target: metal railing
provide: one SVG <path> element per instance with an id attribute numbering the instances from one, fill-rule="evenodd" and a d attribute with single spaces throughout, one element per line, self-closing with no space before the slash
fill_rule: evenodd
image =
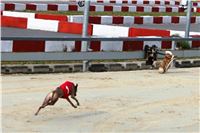
<path id="1" fill-rule="evenodd" d="M 142 51 L 119 52 L 92 52 L 84 51 L 82 52 L 21 52 L 17 53 L 13 52 L 2 52 L 1 55 L 1 60 L 4 61 L 42 61 L 63 60 L 82 60 L 84 65 L 84 61 L 95 60 L 101 60 L 130 59 L 134 59 L 143 58 L 144 56 L 144 52 Z M 200 41 L 200 38 L 142 38 L 122 37 L 113 37 L 111 38 L 99 37 L 51 37 L 1 37 L 1 40 L 39 40 L 60 41 L 89 41 L 87 42 L 94 41 Z M 188 50 L 186 51 L 172 51 L 176 56 L 181 57 L 200 57 L 200 51 L 198 50 Z M 87 71 L 87 64 L 89 63 L 85 63 L 85 67 L 82 71 Z"/>

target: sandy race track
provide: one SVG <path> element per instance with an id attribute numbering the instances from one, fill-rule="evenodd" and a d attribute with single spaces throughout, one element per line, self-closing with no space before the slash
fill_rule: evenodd
<path id="1" fill-rule="evenodd" d="M 2 122 L 3 132 L 7 133 L 12 132 L 50 132 L 54 133 L 61 132 L 111 132 L 180 132 L 199 132 L 199 94 L 200 68 L 188 68 L 186 69 L 170 69 L 168 73 L 164 74 L 160 74 L 155 70 L 132 71 L 120 72 L 90 73 L 46 74 L 20 75 L 2 75 L 2 107 Z M 47 93 L 52 89 L 56 87 L 66 80 L 70 80 L 79 83 L 78 98 L 80 102 L 81 106 L 76 109 L 72 108 L 68 102 L 61 99 L 52 107 L 48 107 L 42 110 L 38 116 L 33 116 L 38 107 L 42 102 Z"/>

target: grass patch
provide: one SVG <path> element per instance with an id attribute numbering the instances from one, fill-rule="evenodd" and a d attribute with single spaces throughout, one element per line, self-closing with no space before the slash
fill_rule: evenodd
<path id="1" fill-rule="evenodd" d="M 186 16 L 186 13 L 164 13 L 166 12 L 160 13 L 158 13 L 154 12 L 156 13 L 150 12 L 151 13 L 137 12 L 90 12 L 90 16 L 99 16 L 97 15 L 102 16 L 106 15 L 111 16 Z M 49 14 L 66 15 L 83 15 L 83 12 L 77 11 L 34 11 L 26 10 L 23 12 L 32 12 L 36 13 Z M 192 16 L 200 16 L 200 13 L 192 13 Z"/>

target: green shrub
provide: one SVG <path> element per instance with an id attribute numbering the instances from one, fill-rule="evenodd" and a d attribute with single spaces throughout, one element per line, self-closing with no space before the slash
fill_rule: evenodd
<path id="1" fill-rule="evenodd" d="M 176 47 L 180 49 L 190 49 L 190 45 L 188 41 L 179 41 L 176 43 Z"/>

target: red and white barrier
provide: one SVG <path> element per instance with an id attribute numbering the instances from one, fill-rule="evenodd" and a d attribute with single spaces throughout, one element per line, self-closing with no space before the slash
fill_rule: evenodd
<path id="1" fill-rule="evenodd" d="M 90 7 L 90 11 L 102 12 L 106 11 L 115 12 L 153 12 L 184 12 L 184 8 L 175 6 L 176 7 L 160 6 L 150 6 L 134 5 L 128 6 L 130 5 L 92 5 L 91 3 Z M 72 4 L 50 4 L 32 3 L 22 5 L 24 4 L 22 3 L 1 3 L 1 10 L 14 10 L 18 11 L 21 10 L 21 11 L 25 10 L 44 11 L 83 11 L 84 9 L 84 7 L 79 7 L 78 5 Z M 197 11 L 196 7 L 193 7 L 193 11 Z"/>
<path id="2" fill-rule="evenodd" d="M 134 24 L 185 24 L 187 19 L 186 16 L 90 16 L 89 19 L 89 23 L 94 24 L 99 24 L 108 25 L 119 24 L 125 26 L 131 26 Z M 78 23 L 82 23 L 83 21 L 83 15 L 72 15 L 68 16 L 64 15 L 44 14 L 33 13 L 21 12 L 6 11 L 2 11 L 2 15 L 5 16 L 20 17 L 29 18 L 33 18 L 51 20 L 66 21 Z M 194 24 L 199 24 L 200 22 L 200 16 L 192 16 L 191 19 L 191 23 Z"/>
<path id="3" fill-rule="evenodd" d="M 70 52 L 77 51 L 75 52 L 80 52 L 81 48 L 81 42 L 79 41 L 46 41 L 22 40 L 16 40 L 12 41 L 1 41 L 1 52 L 64 52 L 62 51 Z M 102 51 L 130 51 L 143 50 L 143 49 L 146 44 L 149 45 L 155 45 L 161 48 L 171 49 L 171 44 L 166 46 L 166 44 L 162 42 L 156 41 L 152 42 L 136 41 L 119 41 L 112 43 L 114 42 L 98 41 L 92 41 L 90 44 L 90 49 L 95 52 Z"/>
<path id="4" fill-rule="evenodd" d="M 1 16 L 1 26 L 4 27 L 11 27 L 27 29 L 41 30 L 46 31 L 60 32 L 64 33 L 75 34 L 81 34 L 82 32 L 82 24 L 80 23 L 72 23 L 63 21 L 51 20 L 38 19 L 32 18 L 27 18 L 15 17 L 5 16 Z M 92 35 L 92 26 L 90 23 L 88 26 L 88 34 L 91 35 Z"/>
<path id="5" fill-rule="evenodd" d="M 15 27 L 27 29 L 36 29 L 49 31 L 60 32 L 75 34 L 82 34 L 82 24 L 78 23 L 73 23 L 62 21 L 50 20 L 46 20 L 30 18 L 24 18 L 14 17 L 2 16 L 1 21 L 2 19 L 1 26 L 11 27 Z M 26 41 L 20 40 L 22 41 L 11 41 L 13 42 L 5 41 L 7 42 L 2 41 L 2 52 L 10 52 L 8 51 L 17 52 L 41 52 L 60 51 L 58 50 L 65 51 L 80 51 L 81 45 L 80 41 L 61 42 L 41 41 Z M 148 37 L 152 36 L 159 37 L 169 37 L 170 35 L 177 34 L 173 31 L 165 30 L 149 29 L 135 28 L 131 28 L 119 26 L 98 25 L 94 24 L 95 25 L 89 25 L 88 30 L 89 35 L 97 36 L 114 37 Z M 90 47 L 93 51 L 127 51 L 142 50 L 145 44 L 155 45 L 163 49 L 170 49 L 172 44 L 165 41 L 159 42 L 129 41 L 108 42 L 104 41 L 92 41 Z M 195 42 L 195 47 L 199 46 L 199 42 Z M 191 35 L 199 35 L 196 33 L 192 33 L 191 31 Z"/>
<path id="6" fill-rule="evenodd" d="M 74 52 L 72 51 L 80 52 L 81 48 L 81 41 L 45 41 L 21 40 L 13 41 L 1 41 L 1 52 L 64 52 L 62 51 L 69 52 Z M 145 45 L 153 46 L 154 45 L 161 49 L 170 49 L 172 48 L 172 44 L 171 42 L 161 41 L 163 42 L 157 41 L 119 41 L 112 43 L 114 42 L 96 41 L 92 41 L 90 44 L 90 49 L 95 52 L 102 51 L 130 51 L 143 50 Z M 200 41 L 194 41 L 190 42 L 192 48 L 199 48 L 200 46 Z M 154 37 L 159 38 L 156 36 L 148 36 L 152 38 Z M 195 37 L 200 37 L 199 35 L 195 35 L 197 36 L 192 36 Z"/>
<path id="7" fill-rule="evenodd" d="M 26 12 L 21 12 L 7 11 L 3 11 L 1 12 L 3 16 L 17 17 L 26 18 L 33 18 L 40 19 L 53 20 L 64 21 L 68 21 L 68 16 L 64 15 L 60 15 L 48 14 L 32 13 Z"/>
<path id="8" fill-rule="evenodd" d="M 90 16 L 89 19 L 89 23 L 96 24 L 100 24 L 109 25 L 118 24 L 126 26 L 131 26 L 134 24 L 186 24 L 186 16 Z M 76 15 L 72 16 L 68 16 L 70 17 L 68 18 L 70 22 L 78 22 L 82 23 L 83 21 L 83 16 L 81 15 Z M 191 19 L 191 23 L 194 24 L 199 24 L 200 22 L 200 16 L 192 16 Z"/>
<path id="9" fill-rule="evenodd" d="M 180 2 L 179 1 L 167 0 L 91 0 L 91 3 L 104 3 L 109 4 L 109 3 L 124 4 L 136 4 L 140 5 L 138 4 L 145 5 L 143 4 L 154 5 L 180 5 Z"/>

